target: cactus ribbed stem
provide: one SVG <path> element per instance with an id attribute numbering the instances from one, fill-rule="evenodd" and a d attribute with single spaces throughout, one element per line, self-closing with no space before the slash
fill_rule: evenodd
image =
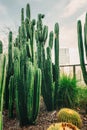
<path id="1" fill-rule="evenodd" d="M 54 96 L 55 102 L 55 109 L 58 104 L 58 98 L 57 100 L 58 94 L 59 80 L 59 26 L 57 22 L 55 25 L 55 29 L 54 27 L 55 31 L 55 48 L 54 46 L 55 50 L 55 98 Z"/>
<path id="2" fill-rule="evenodd" d="M 0 43 L 0 54 L 3 53 L 3 45 L 1 40 Z"/>
<path id="3" fill-rule="evenodd" d="M 84 80 L 87 85 L 87 73 L 85 64 L 84 53 L 83 41 L 82 36 L 82 27 L 80 19 L 77 24 L 78 38 L 78 44 L 79 54 L 81 67 L 83 75 Z M 85 32 L 85 37 L 87 35 Z M 86 24 L 85 25 L 86 27 Z"/>

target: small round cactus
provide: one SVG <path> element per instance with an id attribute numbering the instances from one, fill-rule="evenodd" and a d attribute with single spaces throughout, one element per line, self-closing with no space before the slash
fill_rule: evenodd
<path id="1" fill-rule="evenodd" d="M 57 123 L 50 125 L 48 129 L 46 130 L 79 130 L 76 126 L 70 123 L 62 122 L 61 123 Z"/>
<path id="2" fill-rule="evenodd" d="M 62 108 L 58 113 L 57 115 L 59 123 L 60 122 L 66 122 L 71 123 L 78 127 L 79 128 L 83 127 L 82 126 L 82 120 L 79 114 L 79 113 L 74 110 L 67 108 Z"/>

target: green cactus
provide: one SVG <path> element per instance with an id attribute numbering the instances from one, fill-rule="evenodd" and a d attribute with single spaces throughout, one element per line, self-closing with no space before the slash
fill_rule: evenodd
<path id="1" fill-rule="evenodd" d="M 55 63 L 54 67 L 55 67 L 54 71 L 55 75 L 55 97 L 54 95 L 55 103 L 55 109 L 57 107 L 58 103 L 58 94 L 59 80 L 59 26 L 57 22 L 55 25 L 54 31 L 55 29 L 55 46 L 54 44 L 55 52 L 54 50 L 55 54 Z"/>
<path id="2" fill-rule="evenodd" d="M 86 36 L 87 37 L 86 35 L 87 35 L 87 32 L 86 31 L 87 29 L 86 29 L 87 27 L 86 26 L 87 26 L 87 21 L 85 22 L 85 25 L 84 25 L 84 45 L 83 45 L 83 38 L 82 38 L 82 25 L 81 25 L 81 21 L 79 20 L 77 24 L 77 31 L 78 31 L 78 49 L 79 49 L 80 64 L 81 64 L 82 74 L 83 74 L 83 78 L 86 84 L 87 84 L 87 71 L 86 72 L 85 59 L 84 59 L 84 47 L 83 46 L 85 46 L 85 51 L 87 53 L 87 47 L 86 47 L 87 45 L 86 44 L 87 44 Z M 87 17 L 87 14 L 86 14 L 86 17 Z M 86 54 L 87 55 L 87 54 Z M 87 56 L 86 56 L 87 57 Z"/>
<path id="3" fill-rule="evenodd" d="M 3 116 L 1 110 L 0 113 L 0 130 L 3 130 Z"/>
<path id="4" fill-rule="evenodd" d="M 41 51 L 40 49 L 41 52 L 39 53 L 43 54 L 41 56 L 42 62 L 39 64 L 41 64 L 42 76 L 42 94 L 44 99 L 45 105 L 46 103 L 47 110 L 51 111 L 52 110 L 56 109 L 58 106 L 58 94 L 59 78 L 59 27 L 57 22 L 55 25 L 55 40 L 54 44 L 55 52 L 55 56 L 54 54 L 55 62 L 53 66 L 52 60 L 52 56 L 53 40 L 53 32 L 51 31 L 49 35 L 49 43 L 47 49 L 47 57 L 46 59 L 45 52 L 45 45 L 42 46 L 42 50 L 40 47 Z M 37 38 L 40 37 L 36 35 Z M 38 42 L 38 39 L 36 39 L 37 40 Z M 39 58 L 40 60 L 40 57 Z"/>
<path id="5" fill-rule="evenodd" d="M 30 21 L 31 14 L 30 13 L 30 7 L 29 2 L 26 6 L 26 19 L 27 17 Z"/>
<path id="6" fill-rule="evenodd" d="M 21 11 L 21 26 L 24 22 L 24 8 L 22 8 Z"/>
<path id="7" fill-rule="evenodd" d="M 5 108 L 8 109 L 9 101 L 9 82 L 10 78 L 13 74 L 13 54 L 12 50 L 13 52 L 12 38 L 12 32 L 9 32 L 9 38 L 8 51 L 8 61 L 7 72 L 6 81 L 5 94 Z"/>
<path id="8" fill-rule="evenodd" d="M 16 88 L 16 104 L 17 108 L 18 118 L 20 122 L 20 125 L 26 125 L 32 123 L 34 123 L 37 117 L 39 109 L 40 96 L 41 84 L 41 70 L 39 69 L 35 66 L 34 66 L 28 57 L 25 56 L 27 56 L 26 53 L 26 46 L 25 49 L 23 45 L 23 49 L 22 47 L 21 51 L 17 48 L 14 49 L 14 84 Z"/>
<path id="9" fill-rule="evenodd" d="M 11 76 L 9 82 L 9 118 L 13 118 L 13 113 L 14 107 L 14 103 L 15 99 L 14 101 L 15 97 L 15 93 L 14 82 L 14 76 Z"/>
<path id="10" fill-rule="evenodd" d="M 66 122 L 71 123 L 78 127 L 79 128 L 83 127 L 82 126 L 82 120 L 79 114 L 79 113 L 74 110 L 67 108 L 64 108 L 60 109 L 60 110 L 57 115 L 57 117 L 59 122 Z"/>
<path id="11" fill-rule="evenodd" d="M 61 123 L 57 123 L 50 125 L 48 129 L 46 130 L 79 130 L 76 126 L 70 123 L 62 122 Z"/>
<path id="12" fill-rule="evenodd" d="M 37 46 L 37 51 L 38 55 L 37 53 L 38 57 L 38 67 L 42 69 L 43 69 L 44 57 L 43 59 L 44 54 L 44 50 L 45 52 L 44 47 L 47 39 L 48 33 L 48 27 L 47 26 L 43 26 L 42 21 L 42 20 L 44 17 L 44 15 L 42 14 L 38 14 L 38 18 L 37 25 L 36 36 L 35 34 L 36 38 Z"/>
<path id="13" fill-rule="evenodd" d="M 6 56 L 1 54 L 0 57 L 0 62 L 1 60 L 0 65 L 0 130 L 3 130 L 3 113 L 2 115 L 3 111 L 4 97 L 5 84 L 6 78 Z"/>
<path id="14" fill-rule="evenodd" d="M 0 54 L 3 53 L 3 45 L 1 40 L 0 43 Z"/>
<path id="15" fill-rule="evenodd" d="M 51 50 L 50 47 L 47 47 L 47 60 L 45 62 L 44 73 L 45 77 L 44 78 L 45 86 L 42 86 L 46 88 L 43 88 L 43 90 L 44 91 L 43 94 L 44 100 L 48 111 L 49 110 L 54 110 L 54 92 L 55 88 L 53 80 L 52 64 L 51 54 Z"/>

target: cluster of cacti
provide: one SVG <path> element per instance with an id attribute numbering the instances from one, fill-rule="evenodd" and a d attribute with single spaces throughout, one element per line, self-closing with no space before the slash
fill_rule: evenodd
<path id="1" fill-rule="evenodd" d="M 24 10 L 22 7 L 21 14 L 21 25 L 19 28 L 18 34 L 16 39 L 15 40 L 14 44 L 13 45 L 12 36 L 12 32 L 9 33 L 9 40 L 8 59 L 7 78 L 7 82 L 6 82 L 8 86 L 6 89 L 6 94 L 5 92 L 6 97 L 8 94 L 9 98 L 9 101 L 6 102 L 8 104 L 9 112 L 9 117 L 13 117 L 14 103 L 15 100 L 16 102 L 16 109 L 20 125 L 26 125 L 32 123 L 34 123 L 37 117 L 39 109 L 40 96 L 41 92 L 41 81 L 42 77 L 41 70 L 38 68 L 34 57 L 35 57 L 34 42 L 34 30 L 35 20 L 30 21 L 30 8 L 29 4 L 27 4 L 26 11 L 26 20 L 24 17 Z"/>
<path id="2" fill-rule="evenodd" d="M 38 67 L 41 68 L 42 72 L 42 94 L 44 99 L 45 105 L 46 103 L 47 110 L 54 110 L 58 105 L 58 100 L 57 102 L 58 97 L 58 93 L 59 79 L 59 27 L 57 22 L 55 25 L 54 33 L 52 32 L 50 32 L 49 39 L 49 44 L 47 48 L 45 46 L 45 45 L 47 38 L 48 32 L 48 28 L 47 26 L 43 26 L 42 22 L 42 18 L 44 18 L 44 15 L 40 14 L 38 16 L 37 26 L 36 35 L 37 48 L 38 62 Z M 54 49 L 55 55 L 55 64 L 52 63 L 52 54 L 51 56 L 52 51 L 51 51 L 53 47 L 53 35 L 55 35 L 54 41 L 54 45 L 55 51 Z M 45 54 L 45 48 L 46 48 L 47 54 Z M 47 55 L 47 59 L 46 57 Z"/>
<path id="3" fill-rule="evenodd" d="M 23 53 L 25 53 L 25 52 L 21 52 L 17 49 L 19 48 L 15 48 L 14 53 L 14 84 L 16 88 L 16 101 L 18 117 L 21 125 L 25 125 L 27 124 L 34 123 L 34 121 L 35 121 L 38 114 L 39 107 L 40 93 L 41 87 L 40 89 L 41 85 L 41 70 L 37 68 L 37 67 L 33 65 L 31 61 L 28 60 L 30 59 L 27 59 L 24 61 Z"/>
<path id="4" fill-rule="evenodd" d="M 84 55 L 85 54 L 86 54 L 86 60 L 87 58 L 87 13 L 86 15 L 84 27 L 84 39 L 83 41 L 82 32 L 82 27 L 81 22 L 82 21 L 78 20 L 77 27 L 78 41 L 78 44 L 79 54 L 81 67 L 83 75 L 83 78 L 86 84 L 87 84 L 87 72 L 85 64 L 85 60 Z M 84 54 L 84 50 L 86 52 Z M 85 48 L 86 49 L 84 49 L 84 48 Z"/>
<path id="5" fill-rule="evenodd" d="M 62 122 L 61 123 L 57 123 L 50 125 L 48 129 L 46 130 L 79 130 L 76 126 L 70 123 Z"/>
<path id="6" fill-rule="evenodd" d="M 67 108 L 64 108 L 60 109 L 60 110 L 57 114 L 58 122 L 66 122 L 71 123 L 78 127 L 79 128 L 83 127 L 82 126 L 82 120 L 79 114 L 79 113 L 74 110 Z"/>
<path id="7" fill-rule="evenodd" d="M 6 56 L 3 54 L 1 54 L 0 57 L 0 130 L 2 130 L 3 124 L 3 110 L 4 96 L 5 85 L 6 75 Z"/>

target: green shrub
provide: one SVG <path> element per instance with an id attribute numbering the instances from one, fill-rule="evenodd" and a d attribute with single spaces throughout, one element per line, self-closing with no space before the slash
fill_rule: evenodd
<path id="1" fill-rule="evenodd" d="M 57 106 L 62 107 L 66 107 L 71 108 L 75 106 L 75 101 L 77 97 L 76 94 L 77 96 L 77 83 L 76 79 L 70 77 L 66 75 L 62 75 L 60 78 L 60 84 L 58 94 L 58 103 L 59 105 Z"/>
<path id="2" fill-rule="evenodd" d="M 82 85 L 82 87 L 78 87 L 77 101 L 77 106 L 81 108 L 81 109 L 86 108 L 87 102 L 87 87 L 83 87 Z"/>

